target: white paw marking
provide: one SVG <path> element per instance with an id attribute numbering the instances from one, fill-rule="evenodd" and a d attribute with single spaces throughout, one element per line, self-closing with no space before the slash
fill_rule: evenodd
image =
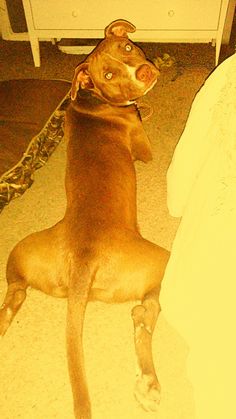
<path id="1" fill-rule="evenodd" d="M 141 406 L 145 411 L 151 412 L 155 412 L 158 408 L 158 406 L 160 402 L 160 388 L 159 384 L 156 380 L 152 375 L 142 374 L 144 375 L 139 375 L 136 385 L 134 394 L 136 399 Z"/>

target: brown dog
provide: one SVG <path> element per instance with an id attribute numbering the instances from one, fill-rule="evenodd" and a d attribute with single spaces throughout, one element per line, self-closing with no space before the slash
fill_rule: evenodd
<path id="1" fill-rule="evenodd" d="M 68 297 L 67 337 L 68 362 L 74 401 L 74 412 L 77 419 L 91 419 L 91 409 L 85 374 L 82 342 L 83 320 L 88 300 L 99 300 L 110 303 L 123 302 L 131 300 L 141 300 L 142 304 L 135 307 L 132 312 L 135 334 L 135 345 L 139 371 L 135 392 L 136 398 L 146 410 L 154 410 L 159 398 L 159 385 L 153 364 L 151 345 L 152 335 L 160 308 L 158 298 L 161 282 L 169 256 L 169 252 L 142 238 L 138 230 L 136 214 L 136 180 L 133 160 L 138 159 L 146 162 L 151 159 L 150 145 L 144 131 L 134 103 L 136 98 L 143 96 L 155 84 L 158 72 L 154 65 L 147 61 L 142 51 L 128 39 L 127 33 L 135 30 L 134 25 L 122 20 L 114 22 L 106 28 L 105 37 L 83 63 L 76 68 L 71 91 L 72 101 L 66 113 L 66 136 L 68 141 L 66 179 L 67 206 L 64 218 L 56 225 L 46 230 L 32 234 L 17 244 L 9 256 L 7 267 L 8 290 L 0 314 L 0 334 L 4 334 L 26 296 L 26 288 L 30 286 L 57 297 Z"/>

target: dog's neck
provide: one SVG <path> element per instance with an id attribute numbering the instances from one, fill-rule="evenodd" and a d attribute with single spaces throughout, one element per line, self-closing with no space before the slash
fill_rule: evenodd
<path id="1" fill-rule="evenodd" d="M 92 113 L 95 108 L 97 113 L 99 107 L 102 112 L 103 108 L 111 107 L 111 108 L 119 110 L 130 108 L 135 110 L 138 117 L 143 122 L 149 119 L 153 115 L 153 110 L 152 106 L 147 103 L 143 102 L 140 103 L 134 100 L 129 104 L 123 104 L 125 105 L 111 103 L 103 99 L 99 96 L 93 94 L 89 91 L 85 89 L 81 89 L 78 93 L 76 101 L 74 101 L 74 106 L 79 105 L 82 101 L 83 105 L 82 109 L 86 112 L 91 111 L 88 113 Z"/>
<path id="2" fill-rule="evenodd" d="M 132 105 L 136 103 L 136 101 L 134 100 L 129 101 L 126 103 L 120 103 L 112 102 L 99 95 L 100 94 L 93 93 L 90 91 L 86 89 L 80 89 L 78 93 L 78 98 L 86 99 L 88 101 L 93 105 L 96 105 L 107 104 L 113 107 L 127 107 Z"/>
<path id="3" fill-rule="evenodd" d="M 85 89 L 81 89 L 78 93 L 75 101 L 72 101 L 72 106 L 76 108 L 81 113 L 93 114 L 94 113 L 101 115 L 109 109 L 113 109 L 114 113 L 118 113 L 129 110 L 129 112 L 136 112 L 136 113 L 140 120 L 142 120 L 138 105 L 137 105 L 136 101 L 131 102 L 133 103 L 123 105 L 119 104 L 111 103 L 100 97 L 91 93 L 91 92 Z"/>

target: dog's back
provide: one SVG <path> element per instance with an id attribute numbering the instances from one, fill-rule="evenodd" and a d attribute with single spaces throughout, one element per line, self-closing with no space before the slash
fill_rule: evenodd
<path id="1" fill-rule="evenodd" d="M 96 105 L 95 111 L 85 114 L 79 110 L 84 101 L 80 105 L 72 103 L 68 109 L 66 118 L 67 154 L 66 185 L 68 211 L 66 211 L 66 217 L 74 216 L 73 211 L 78 214 L 77 222 L 80 229 L 80 223 L 86 224 L 94 232 L 94 222 L 98 222 L 102 229 L 106 227 L 111 228 L 117 224 L 128 228 L 135 229 L 136 225 L 135 173 L 131 153 L 131 143 L 130 139 L 132 128 L 126 125 L 130 118 L 130 123 L 142 130 L 142 126 L 135 111 L 122 108 L 111 108 L 105 104 Z"/>
<path id="2" fill-rule="evenodd" d="M 75 255 L 78 266 L 81 260 L 93 266 L 94 277 L 90 297 L 112 302 L 142 299 L 147 288 L 151 288 L 151 283 L 148 287 L 143 279 L 142 292 L 137 285 L 137 281 L 129 281 L 129 286 L 133 291 L 128 293 L 127 277 L 130 273 L 128 269 L 124 274 L 126 279 L 122 279 L 121 271 L 126 269 L 127 263 L 124 259 L 130 258 L 133 251 L 133 261 L 138 267 L 137 255 L 146 244 L 139 233 L 137 225 L 136 196 L 136 176 L 131 151 L 135 139 L 142 136 L 144 132 L 139 116 L 134 105 L 128 108 L 118 107 L 111 107 L 85 95 L 76 103 L 72 103 L 67 112 L 66 120 L 67 150 L 66 186 L 67 196 L 67 208 L 64 220 L 68 236 L 70 252 L 75 248 Z M 108 277 L 112 271 L 112 283 Z M 147 139 L 144 135 L 144 146 Z"/>

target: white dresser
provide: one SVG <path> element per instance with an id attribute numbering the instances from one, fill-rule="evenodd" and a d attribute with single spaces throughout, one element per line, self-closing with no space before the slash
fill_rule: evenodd
<path id="1" fill-rule="evenodd" d="M 224 26 L 229 0 L 145 0 L 106 0 L 102 1 L 92 0 L 23 0 L 29 35 L 35 66 L 40 66 L 39 39 L 84 38 L 103 38 L 104 28 L 112 21 L 120 18 L 128 20 L 136 26 L 137 31 L 129 37 L 134 41 L 159 42 L 212 42 L 215 47 L 216 65 L 218 61 Z M 90 52 L 85 47 L 81 52 Z"/>

